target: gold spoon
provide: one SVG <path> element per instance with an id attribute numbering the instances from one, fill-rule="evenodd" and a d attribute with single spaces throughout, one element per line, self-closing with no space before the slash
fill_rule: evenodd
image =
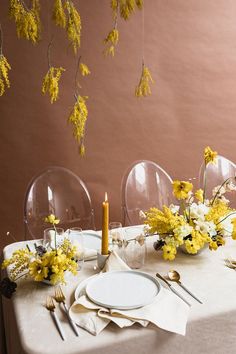
<path id="1" fill-rule="evenodd" d="M 179 285 L 189 294 L 196 300 L 200 303 L 202 304 L 202 302 L 190 291 L 181 283 L 180 278 L 180 274 L 176 271 L 174 270 L 170 270 L 168 273 L 168 278 L 172 281 L 174 281 L 178 283 L 178 285 Z"/>

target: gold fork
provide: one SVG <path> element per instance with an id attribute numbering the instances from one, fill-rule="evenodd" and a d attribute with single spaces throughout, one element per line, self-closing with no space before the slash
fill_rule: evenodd
<path id="1" fill-rule="evenodd" d="M 79 334 L 77 328 L 75 324 L 71 318 L 69 314 L 69 311 L 67 306 L 65 302 L 65 296 L 60 286 L 55 289 L 55 299 L 58 303 L 62 303 L 64 307 L 66 313 L 70 324 L 74 331 L 77 337 Z"/>
<path id="2" fill-rule="evenodd" d="M 51 296 L 48 296 L 46 300 L 46 306 L 47 310 L 49 310 L 53 319 L 54 320 L 58 330 L 63 340 L 65 340 L 65 335 L 58 318 L 54 310 L 55 310 L 55 305 Z"/>

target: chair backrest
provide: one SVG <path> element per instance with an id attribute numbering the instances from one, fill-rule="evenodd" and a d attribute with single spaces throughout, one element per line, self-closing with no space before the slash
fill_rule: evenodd
<path id="1" fill-rule="evenodd" d="M 87 229 L 94 229 L 94 218 L 90 195 L 85 185 L 81 179 L 69 170 L 62 167 L 53 166 L 48 168 L 32 179 L 27 189 L 24 202 L 25 239 L 30 238 L 35 239 L 43 237 L 43 230 L 51 225 L 49 225 L 44 222 L 44 218 L 50 214 L 54 214 L 60 221 L 59 226 L 65 229 L 78 226 Z"/>
<path id="2" fill-rule="evenodd" d="M 130 225 L 136 225 L 142 223 L 139 215 L 141 210 L 145 211 L 152 207 L 156 207 L 160 208 L 164 205 L 169 205 L 173 199 L 172 194 L 172 179 L 162 168 L 152 161 L 144 160 L 133 162 L 125 174 L 122 181 L 122 219 L 123 225 L 127 224 Z"/>
<path id="3" fill-rule="evenodd" d="M 206 170 L 206 199 L 212 199 L 212 191 L 216 186 L 220 185 L 227 179 L 231 177 L 235 177 L 236 171 L 236 166 L 233 162 L 222 156 L 218 155 L 216 164 L 211 163 L 207 165 Z M 204 174 L 205 164 L 203 163 L 200 168 L 199 175 L 199 187 L 203 189 L 204 187 Z M 224 196 L 231 201 L 231 206 L 236 207 L 236 196 L 235 192 L 231 192 Z"/>

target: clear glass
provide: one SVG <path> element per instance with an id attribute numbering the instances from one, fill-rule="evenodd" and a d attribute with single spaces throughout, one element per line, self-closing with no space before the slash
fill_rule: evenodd
<path id="1" fill-rule="evenodd" d="M 109 225 L 109 239 L 110 249 L 114 251 L 122 258 L 123 258 L 123 241 L 124 239 L 123 234 L 122 223 L 120 222 L 110 222 Z"/>
<path id="2" fill-rule="evenodd" d="M 80 270 L 83 268 L 85 255 L 84 238 L 83 231 L 82 233 L 82 228 L 78 227 L 73 227 L 68 230 L 68 235 L 70 240 L 73 245 L 77 247 L 76 260 L 77 258 L 78 266 L 78 270 Z"/>
<path id="3" fill-rule="evenodd" d="M 50 248 L 55 249 L 58 245 L 60 241 L 60 237 L 64 235 L 64 229 L 59 227 L 51 227 L 44 230 L 43 242 L 43 246 L 46 248 L 52 247 Z"/>
<path id="4" fill-rule="evenodd" d="M 138 269 L 143 267 L 145 263 L 146 255 L 146 241 L 144 233 L 142 228 L 138 227 L 130 227 L 125 230 L 125 239 L 123 243 L 124 245 L 124 259 L 128 266 L 133 269 Z"/>

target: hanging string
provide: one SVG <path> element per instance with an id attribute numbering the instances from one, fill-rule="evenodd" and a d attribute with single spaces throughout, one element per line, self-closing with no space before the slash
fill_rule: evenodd
<path id="1" fill-rule="evenodd" d="M 145 59 L 144 56 L 144 48 L 145 32 L 145 27 L 144 12 L 144 3 L 143 1 L 142 12 L 141 10 L 142 14 L 142 17 L 141 22 L 142 20 L 141 31 L 142 29 L 141 37 L 141 41 L 142 41 L 141 45 L 141 49 L 142 65 L 144 66 Z"/>

